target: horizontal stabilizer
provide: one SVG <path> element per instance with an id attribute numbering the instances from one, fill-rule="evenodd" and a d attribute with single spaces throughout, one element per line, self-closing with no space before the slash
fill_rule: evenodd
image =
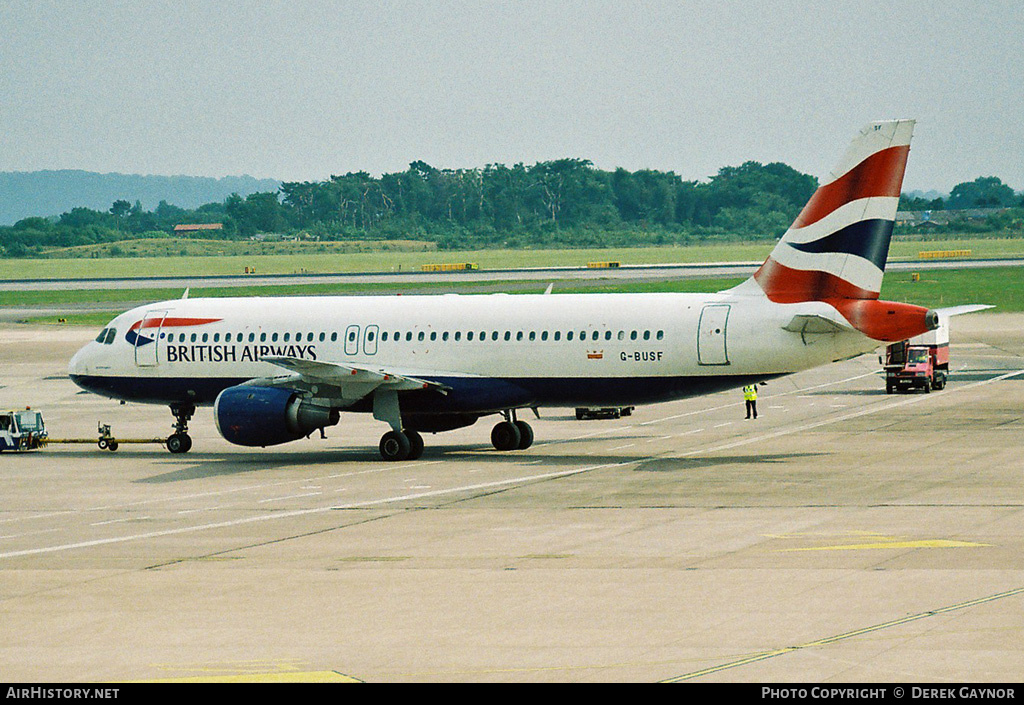
<path id="1" fill-rule="evenodd" d="M 811 334 L 832 334 L 853 331 L 854 329 L 848 325 L 844 325 L 826 317 L 814 314 L 798 314 L 793 317 L 792 320 L 782 329 L 804 335 Z"/>
<path id="2" fill-rule="evenodd" d="M 993 305 L 975 304 L 969 304 L 957 306 L 935 309 L 936 313 L 941 317 L 956 316 L 993 308 Z"/>

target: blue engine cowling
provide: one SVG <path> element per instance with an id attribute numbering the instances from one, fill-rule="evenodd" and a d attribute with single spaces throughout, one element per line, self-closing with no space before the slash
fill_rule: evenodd
<path id="1" fill-rule="evenodd" d="M 263 447 L 297 440 L 323 427 L 337 424 L 339 419 L 338 411 L 310 403 L 293 390 L 265 387 L 240 385 L 225 389 L 218 396 L 214 405 L 214 416 L 217 428 L 222 437 L 234 444 L 253 447 Z"/>

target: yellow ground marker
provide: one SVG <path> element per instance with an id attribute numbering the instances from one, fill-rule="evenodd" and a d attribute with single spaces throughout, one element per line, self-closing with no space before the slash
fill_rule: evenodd
<path id="1" fill-rule="evenodd" d="M 130 681 L 134 683 L 357 683 L 362 681 L 334 671 L 283 671 L 266 673 L 248 673 L 232 675 L 215 675 Z"/>
<path id="2" fill-rule="evenodd" d="M 828 546 L 781 549 L 777 552 L 835 551 L 852 550 L 914 549 L 921 548 L 952 548 L 975 547 L 988 547 L 992 544 L 977 543 L 949 540 L 933 539 L 929 540 L 906 541 L 892 540 L 887 540 L 869 543 L 851 544 L 844 544 Z"/>

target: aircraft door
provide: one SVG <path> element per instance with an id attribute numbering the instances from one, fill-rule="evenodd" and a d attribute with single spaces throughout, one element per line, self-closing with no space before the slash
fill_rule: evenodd
<path id="1" fill-rule="evenodd" d="M 358 355 L 359 350 L 360 336 L 359 337 L 360 326 L 356 325 L 351 325 L 346 328 L 344 347 L 344 351 L 346 355 L 351 356 Z"/>
<path id="2" fill-rule="evenodd" d="M 135 360 L 138 367 L 152 367 L 158 364 L 158 349 L 162 326 L 167 311 L 147 311 L 140 322 L 138 329 L 134 330 L 134 338 L 133 343 L 135 351 Z"/>
<path id="3" fill-rule="evenodd" d="M 729 365 L 727 346 L 727 322 L 731 306 L 725 304 L 705 305 L 702 310 L 698 326 L 697 349 L 699 365 Z"/>
<path id="4" fill-rule="evenodd" d="M 374 355 L 377 351 L 379 329 L 377 325 L 370 325 L 365 328 L 363 343 L 363 352 L 367 355 Z"/>

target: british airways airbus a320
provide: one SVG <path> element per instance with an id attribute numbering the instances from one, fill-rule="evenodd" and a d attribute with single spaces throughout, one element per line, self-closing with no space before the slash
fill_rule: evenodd
<path id="1" fill-rule="evenodd" d="M 527 449 L 533 441 L 533 430 L 516 412 L 526 408 L 641 405 L 707 394 L 781 376 L 875 350 L 882 342 L 906 339 L 937 327 L 938 313 L 918 306 L 878 300 L 914 123 L 911 119 L 870 123 L 855 136 L 847 151 L 752 278 L 737 287 L 715 294 L 459 295 L 362 297 L 186 298 L 141 306 L 118 316 L 70 361 L 70 377 L 81 388 L 120 400 L 168 405 L 177 421 L 166 447 L 173 453 L 187 452 L 192 444 L 186 428 L 198 405 L 213 405 L 216 426 L 226 441 L 243 446 L 263 447 L 298 440 L 339 422 L 340 412 L 366 412 L 390 426 L 379 442 L 380 455 L 387 460 L 415 459 L 423 452 L 422 435 L 469 426 L 485 415 L 503 415 L 490 434 L 497 450 Z"/>

